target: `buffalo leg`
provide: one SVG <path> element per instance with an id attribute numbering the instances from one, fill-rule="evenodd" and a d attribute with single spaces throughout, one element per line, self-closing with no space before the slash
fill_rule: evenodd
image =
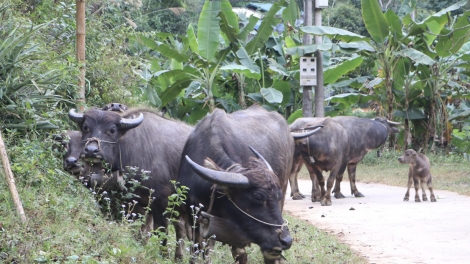
<path id="1" fill-rule="evenodd" d="M 433 192 L 432 180 L 430 176 L 429 179 L 427 181 L 427 185 L 430 192 L 430 196 L 431 202 L 435 202 L 437 201 Z"/>
<path id="2" fill-rule="evenodd" d="M 323 197 L 325 193 L 325 189 L 324 184 L 325 186 L 325 181 L 322 172 L 318 167 L 305 163 L 309 173 L 312 183 L 311 201 L 314 202 L 320 202 Z"/>
<path id="3" fill-rule="evenodd" d="M 299 200 L 305 198 L 305 196 L 300 193 L 300 191 L 298 187 L 298 181 L 297 177 L 300 170 L 303 164 L 303 161 L 300 155 L 295 157 L 294 156 L 294 161 L 292 167 L 289 179 L 289 183 L 291 187 L 291 196 L 293 200 Z"/>
<path id="4" fill-rule="evenodd" d="M 321 205 L 324 206 L 330 206 L 332 205 L 331 196 L 331 192 L 336 178 L 338 173 L 338 169 L 333 169 L 331 171 L 327 181 L 327 189 L 324 196 L 321 201 Z"/>
<path id="5" fill-rule="evenodd" d="M 345 196 L 341 193 L 340 189 L 340 185 L 342 181 L 343 177 L 343 174 L 338 174 L 336 178 L 335 185 L 333 191 L 333 193 L 335 193 L 334 197 L 338 199 L 345 198 Z"/>
<path id="6" fill-rule="evenodd" d="M 241 264 L 245 264 L 248 263 L 248 259 L 247 254 L 244 248 L 238 248 L 234 246 L 232 246 L 232 250 L 231 251 L 233 259 L 234 257 L 235 263 Z"/>
<path id="7" fill-rule="evenodd" d="M 410 190 L 412 183 L 412 171 L 410 167 L 408 180 L 407 187 L 407 191 L 404 197 L 404 201 L 409 201 L 409 196 Z"/>
<path id="8" fill-rule="evenodd" d="M 428 200 L 427 197 L 425 190 L 425 184 L 424 179 L 419 181 L 420 182 L 420 186 L 422 191 L 422 201 L 426 201 Z"/>
<path id="9" fill-rule="evenodd" d="M 414 186 L 415 190 L 415 202 L 421 202 L 421 200 L 419 196 L 419 179 L 417 177 L 413 177 Z"/>
<path id="10" fill-rule="evenodd" d="M 360 192 L 358 190 L 356 184 L 356 171 L 357 163 L 353 164 L 348 164 L 348 175 L 350 183 L 351 189 L 351 194 L 354 194 L 355 197 L 364 197 L 364 195 Z"/>

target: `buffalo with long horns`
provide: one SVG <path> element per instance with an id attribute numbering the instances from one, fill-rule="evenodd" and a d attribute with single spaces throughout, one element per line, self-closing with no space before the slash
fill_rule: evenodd
<path id="1" fill-rule="evenodd" d="M 190 187 L 184 207 L 180 208 L 185 220 L 196 226 L 194 234 L 196 245 L 202 245 L 202 240 L 215 236 L 215 240 L 231 245 L 234 258 L 240 263 L 245 263 L 247 258 L 243 248 L 252 242 L 259 245 L 266 263 L 277 263 L 280 259 L 283 250 L 289 249 L 292 243 L 292 238 L 287 228 L 287 224 L 281 215 L 294 151 L 294 138 L 307 136 L 316 132 L 319 128 L 307 133 L 292 134 L 284 118 L 277 113 L 267 111 L 259 106 L 253 106 L 247 109 L 229 114 L 219 109 L 204 118 L 195 128 L 189 137 L 184 148 L 177 180 L 182 185 Z"/>
<path id="2" fill-rule="evenodd" d="M 121 192 L 126 192 L 136 186 L 128 202 L 134 202 L 133 212 L 145 215 L 145 208 L 150 207 L 151 213 L 147 219 L 147 225 L 154 225 L 149 229 L 156 229 L 160 227 L 168 228 L 168 220 L 164 215 L 168 202 L 168 196 L 172 194 L 173 188 L 171 181 L 176 179 L 181 155 L 185 141 L 191 131 L 192 127 L 182 122 L 163 118 L 160 114 L 148 109 L 128 109 L 125 113 L 121 113 L 94 108 L 89 110 L 82 114 L 77 112 L 73 109 L 69 112 L 69 116 L 80 128 L 82 135 L 81 139 L 84 145 L 81 157 L 84 161 L 91 163 L 91 173 L 87 178 L 89 187 L 98 188 Z M 178 224 L 175 229 L 179 238 L 184 237 L 185 230 Z M 182 257 L 181 247 L 176 253 L 176 257 Z"/>

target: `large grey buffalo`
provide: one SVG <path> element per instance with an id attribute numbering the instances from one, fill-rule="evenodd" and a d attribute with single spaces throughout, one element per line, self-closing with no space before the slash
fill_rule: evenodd
<path id="1" fill-rule="evenodd" d="M 357 190 L 356 183 L 356 168 L 358 164 L 368 152 L 381 146 L 385 143 L 389 135 L 398 133 L 400 131 L 397 127 L 401 124 L 397 122 L 393 122 L 381 117 L 377 117 L 373 119 L 365 118 L 361 118 L 350 116 L 339 116 L 332 118 L 345 128 L 349 136 L 348 166 L 347 166 L 349 182 L 350 182 L 351 192 L 356 197 L 364 197 L 364 195 Z M 340 192 L 340 184 L 342 180 L 342 174 L 335 182 L 334 194 L 335 198 L 342 198 L 346 197 Z"/>
<path id="2" fill-rule="evenodd" d="M 92 163 L 92 173 L 88 179 L 89 184 L 101 186 L 107 182 L 120 183 L 120 175 L 127 175 L 126 187 L 121 189 L 119 184 L 105 186 L 114 190 L 123 192 L 130 189 L 135 181 L 140 182 L 141 187 L 137 187 L 129 201 L 135 200 L 136 202 L 133 212 L 144 215 L 147 205 L 151 210 L 151 215 L 147 219 L 148 225 L 153 221 L 153 229 L 160 227 L 168 228 L 168 220 L 163 215 L 168 203 L 168 196 L 172 194 L 173 186 L 170 180 L 175 180 L 176 178 L 182 152 L 186 139 L 193 128 L 182 122 L 163 118 L 157 113 L 148 109 L 130 109 L 121 114 L 115 111 L 109 111 L 95 108 L 89 110 L 82 114 L 78 113 L 73 109 L 69 111 L 69 116 L 80 128 L 82 135 L 81 140 L 85 143 L 81 158 Z M 184 237 L 184 229 L 180 226 L 176 226 L 177 236 Z M 183 252 L 177 251 L 175 256 L 180 258 Z M 146 175 L 141 173 L 147 171 Z M 154 190 L 151 194 L 150 190 Z"/>
<path id="3" fill-rule="evenodd" d="M 331 205 L 331 193 L 335 180 L 338 176 L 343 174 L 348 163 L 349 139 L 347 131 L 339 124 L 329 117 L 325 118 L 306 118 L 297 118 L 290 126 L 291 131 L 307 131 L 312 127 L 323 125 L 323 127 L 320 131 L 309 137 L 296 141 L 294 160 L 289 180 L 291 187 L 291 195 L 294 200 L 305 198 L 300 192 L 298 187 L 297 176 L 303 164 L 305 164 L 309 172 L 312 183 L 312 194 L 311 196 L 312 202 L 320 201 L 322 205 Z M 330 171 L 327 183 L 327 190 L 325 190 L 324 184 L 323 171 Z M 321 193 L 317 188 L 321 186 Z"/>
<path id="4" fill-rule="evenodd" d="M 331 205 L 331 189 L 334 182 L 334 187 L 333 191 L 336 198 L 345 198 L 340 189 L 340 185 L 344 173 L 347 167 L 351 189 L 351 193 L 358 197 L 365 196 L 357 190 L 356 183 L 356 169 L 357 165 L 368 152 L 384 144 L 389 134 L 397 133 L 398 129 L 396 127 L 399 123 L 389 121 L 383 118 L 377 118 L 373 119 L 352 117 L 348 116 L 340 116 L 332 118 L 299 118 L 290 125 L 291 131 L 306 131 L 310 126 L 324 124 L 323 130 L 301 141 L 296 144 L 296 153 L 290 179 L 292 199 L 302 199 L 303 195 L 299 192 L 297 180 L 297 174 L 300 170 L 301 166 L 305 164 L 310 174 L 312 181 L 312 201 L 321 201 L 321 205 Z M 327 183 L 327 189 L 324 188 L 324 182 L 322 171 L 331 171 Z M 321 195 L 319 192 L 318 187 L 321 187 Z"/>
<path id="5" fill-rule="evenodd" d="M 204 118 L 195 128 L 189 137 L 184 148 L 177 181 L 190 188 L 185 204 L 180 209 L 186 220 L 197 227 L 195 233 L 196 242 L 200 245 L 203 238 L 208 238 L 215 234 L 215 239 L 233 247 L 232 253 L 239 263 L 246 262 L 246 254 L 243 248 L 252 242 L 260 246 L 266 263 L 274 263 L 280 260 L 282 251 L 290 248 L 292 240 L 285 221 L 282 216 L 282 208 L 294 151 L 294 139 L 284 118 L 277 113 L 268 111 L 258 106 L 253 106 L 247 109 L 228 114 L 219 109 Z M 202 208 L 197 223 L 193 223 L 194 206 Z M 295 136 L 304 137 L 310 134 L 303 133 Z"/>

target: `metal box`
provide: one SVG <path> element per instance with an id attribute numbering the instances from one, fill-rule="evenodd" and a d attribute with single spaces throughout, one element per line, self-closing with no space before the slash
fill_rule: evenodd
<path id="1" fill-rule="evenodd" d="M 319 9 L 323 9 L 328 7 L 328 0 L 314 0 L 315 4 L 315 8 Z"/>
<path id="2" fill-rule="evenodd" d="M 314 57 L 301 57 L 300 60 L 300 85 L 303 86 L 316 86 L 317 84 L 317 67 L 316 58 Z"/>

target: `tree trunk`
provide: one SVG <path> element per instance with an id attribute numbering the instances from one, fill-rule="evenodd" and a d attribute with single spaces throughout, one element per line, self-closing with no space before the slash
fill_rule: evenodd
<path id="1" fill-rule="evenodd" d="M 85 103 L 85 72 L 86 68 L 85 53 L 85 0 L 77 0 L 76 3 L 76 55 L 79 67 L 79 81 L 78 85 L 79 87 L 79 97 L 76 104 L 79 112 L 83 112 Z"/>
<path id="2" fill-rule="evenodd" d="M 324 87 L 323 80 L 324 82 L 323 73 L 323 61 L 322 52 L 318 49 L 315 54 L 316 58 L 317 72 L 317 84 L 315 87 L 315 117 L 325 117 L 324 110 Z M 314 14 L 314 26 L 322 26 L 322 20 L 321 13 L 322 9 L 316 7 Z M 322 44 L 322 36 L 315 36 L 315 44 Z"/>
<path id="3" fill-rule="evenodd" d="M 6 180 L 8 184 L 12 197 L 14 203 L 21 220 L 22 224 L 26 223 L 26 219 L 22 204 L 19 197 L 17 189 L 15 184 L 14 177 L 9 164 L 9 161 L 4 143 L 1 132 L 0 130 L 0 153 L 4 170 L 5 174 Z"/>

